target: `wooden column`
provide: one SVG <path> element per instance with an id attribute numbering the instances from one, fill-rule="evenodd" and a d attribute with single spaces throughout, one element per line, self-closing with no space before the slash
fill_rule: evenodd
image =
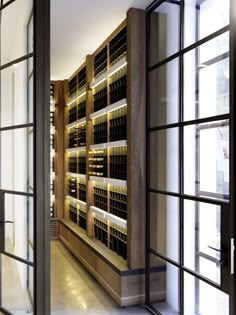
<path id="1" fill-rule="evenodd" d="M 128 147 L 128 185 L 127 189 L 128 205 L 128 262 L 128 267 L 133 269 L 138 268 L 143 268 L 145 265 L 145 185 L 146 177 L 145 170 L 146 142 L 145 132 L 146 122 L 145 112 L 146 100 L 146 38 L 145 11 L 132 8 L 127 13 L 127 33 L 128 39 L 127 43 L 128 73 L 127 79 L 128 87 L 127 85 L 128 108 L 127 116 L 128 120 L 128 131 L 127 135 Z"/>
<path id="2" fill-rule="evenodd" d="M 55 218 L 64 218 L 64 204 L 65 200 L 64 183 L 65 174 L 64 163 L 64 154 L 65 150 L 64 141 L 64 129 L 65 123 L 64 119 L 65 107 L 65 95 L 66 81 L 55 81 L 55 140 L 55 197 Z"/>
<path id="3" fill-rule="evenodd" d="M 92 61 L 92 57 L 93 56 L 90 55 L 86 56 L 86 69 L 87 73 L 86 92 L 87 90 L 86 99 L 86 122 L 87 120 L 86 127 L 86 161 L 87 187 L 86 198 L 87 220 L 87 232 L 88 236 L 93 236 L 93 214 L 90 210 L 90 206 L 94 205 L 93 204 L 93 188 L 92 183 L 89 179 L 89 148 L 92 143 L 93 135 L 93 128 L 92 121 L 89 116 L 93 111 L 93 98 L 92 91 L 93 90 L 89 89 L 89 85 L 92 81 L 93 67 Z"/>

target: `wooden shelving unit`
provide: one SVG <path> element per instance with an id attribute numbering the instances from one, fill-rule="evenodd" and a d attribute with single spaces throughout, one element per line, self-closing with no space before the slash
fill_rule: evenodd
<path id="1" fill-rule="evenodd" d="M 120 305 L 129 305 L 143 302 L 144 292 L 145 238 L 145 109 L 145 52 L 143 48 L 145 44 L 145 12 L 137 9 L 130 9 L 127 13 L 127 18 L 92 55 L 87 56 L 85 61 L 68 80 L 67 85 L 63 86 L 66 98 L 64 120 L 64 181 L 64 200 L 63 215 L 58 215 L 60 222 L 60 239 L 78 258 Z"/>

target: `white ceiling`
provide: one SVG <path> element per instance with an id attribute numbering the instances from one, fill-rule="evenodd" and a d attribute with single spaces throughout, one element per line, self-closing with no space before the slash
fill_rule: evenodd
<path id="1" fill-rule="evenodd" d="M 131 7 L 145 9 L 153 0 L 51 0 L 51 80 L 58 80 L 66 79 L 84 62 L 86 55 L 93 53 L 109 35 L 126 17 L 127 10 Z"/>

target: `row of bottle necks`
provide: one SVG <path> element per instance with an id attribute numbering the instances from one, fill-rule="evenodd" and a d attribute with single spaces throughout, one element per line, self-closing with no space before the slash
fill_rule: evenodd
<path id="1" fill-rule="evenodd" d="M 109 138 L 110 142 L 124 140 L 128 139 L 127 138 L 127 116 L 125 115 L 110 120 L 110 127 L 109 134 L 110 132 Z M 87 145 L 86 144 L 86 131 L 85 126 L 80 126 L 73 131 L 69 133 L 69 142 L 68 144 L 69 148 L 74 148 Z M 94 137 L 93 141 L 95 145 L 96 144 L 104 143 L 108 142 L 108 138 L 107 121 L 94 125 L 93 129 L 94 129 L 93 135 Z"/>
<path id="2" fill-rule="evenodd" d="M 94 237 L 100 241 L 112 250 L 125 259 L 127 259 L 127 235 L 126 230 L 122 228 L 117 225 L 108 226 L 107 222 L 95 216 L 94 219 Z M 70 205 L 69 213 L 69 217 L 72 222 L 79 226 L 86 231 L 87 226 L 87 222 L 86 213 L 79 211 L 79 214 L 77 214 L 76 208 Z"/>
<path id="3" fill-rule="evenodd" d="M 112 156 L 112 160 L 114 158 L 118 158 L 120 162 L 110 162 L 110 174 L 108 174 L 108 167 L 106 162 L 102 165 L 89 165 L 89 174 L 87 175 L 93 176 L 110 178 L 122 180 L 127 180 L 127 156 L 123 155 L 122 156 L 115 157 L 117 156 Z M 77 174 L 81 174 L 85 175 L 86 173 L 86 163 L 69 163 L 69 172 L 72 173 Z"/>
<path id="4" fill-rule="evenodd" d="M 110 213 L 125 220 L 127 220 L 127 195 L 122 193 L 120 193 L 113 191 L 109 191 L 109 197 L 107 190 L 94 187 L 93 190 L 93 203 L 95 207 L 97 207 L 102 210 Z M 86 202 L 86 189 L 82 189 L 80 188 L 81 186 L 76 187 L 76 184 L 71 184 L 71 181 L 69 181 L 68 188 L 68 195 L 76 199 Z M 110 207 L 109 209 L 108 202 L 108 198 L 110 202 Z M 86 188 L 86 185 L 82 185 L 85 186 Z"/>

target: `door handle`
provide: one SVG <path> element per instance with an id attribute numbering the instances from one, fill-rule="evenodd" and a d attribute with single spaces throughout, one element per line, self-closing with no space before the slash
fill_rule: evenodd
<path id="1" fill-rule="evenodd" d="M 222 252 L 222 249 L 218 249 L 211 246 L 209 246 L 207 247 L 213 250 L 218 252 Z"/>
<path id="2" fill-rule="evenodd" d="M 8 223 L 14 223 L 14 221 L 8 221 L 10 220 L 4 221 L 0 220 L 0 224 L 1 224 L 5 223 L 3 224 Z"/>

